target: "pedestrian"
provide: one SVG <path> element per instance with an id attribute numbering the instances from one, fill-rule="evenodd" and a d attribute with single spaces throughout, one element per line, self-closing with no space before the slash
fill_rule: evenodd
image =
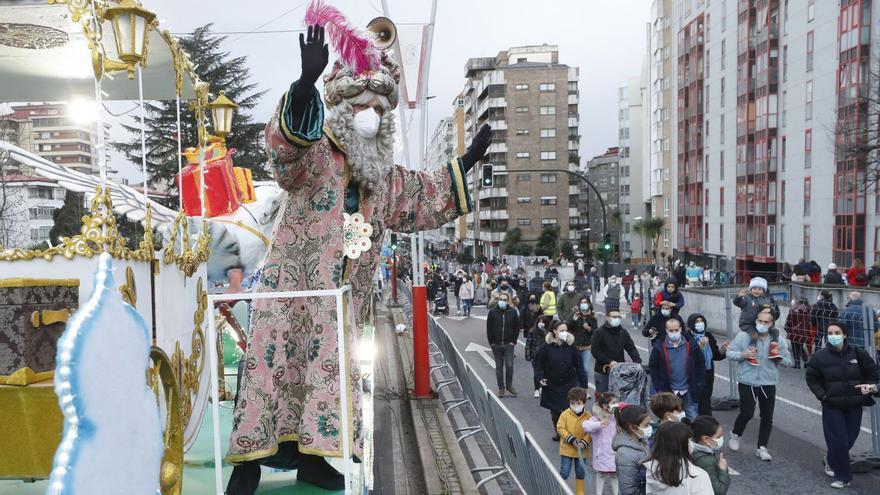
<path id="1" fill-rule="evenodd" d="M 727 349 L 730 343 L 726 340 L 719 346 L 715 337 L 707 328 L 706 318 L 701 313 L 693 313 L 688 318 L 687 324 L 704 357 L 706 370 L 704 386 L 698 402 L 698 414 L 712 416 L 712 396 L 714 389 L 715 369 L 714 362 L 725 359 Z"/>
<path id="2" fill-rule="evenodd" d="M 755 345 L 756 334 L 755 329 L 755 322 L 758 314 L 765 310 L 770 311 L 774 321 L 778 320 L 780 313 L 777 303 L 772 296 L 767 295 L 768 285 L 766 279 L 759 277 L 755 277 L 750 280 L 748 289 L 743 288 L 733 300 L 733 304 L 740 308 L 739 325 L 740 330 L 752 336 L 751 346 Z M 779 346 L 780 336 L 777 329 L 773 328 L 770 334 L 770 359 L 779 359 Z M 751 364 L 757 366 L 756 361 L 750 360 Z"/>
<path id="3" fill-rule="evenodd" d="M 460 290 L 466 276 L 466 273 L 460 269 L 455 272 L 454 287 L 454 294 L 456 298 L 457 315 L 462 315 L 462 300 L 460 296 L 459 297 Z"/>
<path id="4" fill-rule="evenodd" d="M 596 266 L 591 266 L 589 274 L 587 278 L 590 289 L 593 296 L 598 296 L 601 285 L 601 278 L 599 274 Z"/>
<path id="5" fill-rule="evenodd" d="M 499 391 L 498 396 L 504 398 L 505 392 L 513 397 L 517 397 L 517 393 L 512 385 L 513 381 L 514 351 L 520 333 L 521 323 L 517 312 L 510 300 L 508 292 L 502 292 L 498 297 L 496 306 L 490 310 L 487 317 L 487 339 L 492 350 L 495 361 L 496 377 Z"/>
<path id="6" fill-rule="evenodd" d="M 641 323 L 641 318 L 642 302 L 640 294 L 635 294 L 632 302 L 630 306 L 632 321 L 634 327 L 638 327 Z"/>
<path id="7" fill-rule="evenodd" d="M 589 283 L 582 269 L 576 271 L 573 281 L 575 285 L 575 290 L 578 294 L 585 295 L 589 296 L 590 292 L 590 288 Z"/>
<path id="8" fill-rule="evenodd" d="M 540 314 L 540 307 L 538 307 L 537 315 L 533 324 L 526 333 L 525 359 L 532 363 L 533 372 L 534 398 L 539 398 L 541 394 L 541 386 L 539 382 L 539 375 L 538 364 L 535 358 L 540 350 L 546 345 L 545 339 L 554 318 L 548 316 L 544 316 Z"/>
<path id="9" fill-rule="evenodd" d="M 656 426 L 665 422 L 680 422 L 686 418 L 681 397 L 671 392 L 659 392 L 652 396 L 649 405 L 650 410 L 657 422 L 651 422 Z"/>
<path id="10" fill-rule="evenodd" d="M 662 287 L 657 293 L 654 299 L 654 305 L 658 308 L 665 307 L 669 308 L 672 313 L 679 314 L 685 303 L 684 297 L 680 291 L 680 285 L 675 277 L 668 277 Z"/>
<path id="11" fill-rule="evenodd" d="M 875 260 L 867 274 L 868 282 L 868 286 L 875 288 L 880 288 L 880 260 Z"/>
<path id="12" fill-rule="evenodd" d="M 608 391 L 608 375 L 611 369 L 619 363 L 625 361 L 624 351 L 628 354 L 633 362 L 638 363 L 642 362 L 638 351 L 632 338 L 627 330 L 622 325 L 622 318 L 620 312 L 616 310 L 606 312 L 606 321 L 593 335 L 591 346 L 592 355 L 595 361 L 594 369 L 596 390 L 602 392 Z"/>
<path id="13" fill-rule="evenodd" d="M 487 305 L 487 309 L 491 309 L 495 307 L 501 294 L 506 294 L 510 297 L 508 303 L 515 308 L 519 305 L 519 300 L 517 299 L 515 289 L 511 286 L 509 277 L 501 276 L 498 280 L 495 288 L 491 291 Z"/>
<path id="14" fill-rule="evenodd" d="M 680 321 L 671 317 L 666 322 L 666 337 L 655 344 L 652 349 L 649 360 L 649 367 L 653 388 L 659 392 L 671 392 L 680 397 L 683 403 L 683 408 L 687 418 L 692 419 L 698 415 L 698 406 L 705 380 L 706 369 L 704 356 L 699 346 L 692 338 L 689 333 L 685 335 Z"/>
<path id="15" fill-rule="evenodd" d="M 521 317 L 526 313 L 529 297 L 529 293 L 527 287 L 527 283 L 524 278 L 518 277 L 515 283 L 515 287 L 516 299 L 518 301 L 517 308 L 519 312 Z"/>
<path id="16" fill-rule="evenodd" d="M 868 279 L 863 261 L 859 258 L 855 258 L 852 265 L 847 272 L 847 281 L 850 286 L 863 287 L 867 285 Z"/>
<path id="17" fill-rule="evenodd" d="M 555 429 L 561 414 L 568 406 L 567 393 L 574 387 L 588 388 L 588 384 L 582 361 L 576 348 L 572 346 L 575 337 L 568 331 L 566 323 L 554 320 L 551 331 L 546 334 L 545 341 L 546 345 L 538 351 L 535 359 L 539 382 L 542 387 L 540 405 L 550 411 L 552 424 Z M 552 441 L 558 441 L 560 437 L 556 433 Z"/>
<path id="18" fill-rule="evenodd" d="M 781 281 L 784 283 L 791 282 L 794 276 L 793 269 L 791 264 L 786 261 L 783 265 L 781 272 Z"/>
<path id="19" fill-rule="evenodd" d="M 524 298 L 525 304 L 521 310 L 520 316 L 520 320 L 522 327 L 523 334 L 527 339 L 528 333 L 534 326 L 538 318 L 541 314 L 541 308 L 538 300 L 538 296 L 534 294 L 529 294 L 525 300 Z"/>
<path id="20" fill-rule="evenodd" d="M 822 423 L 827 450 L 825 473 L 835 479 L 830 486 L 840 489 L 849 485 L 853 476 L 849 454 L 859 435 L 864 407 L 872 407 L 875 403 L 871 395 L 878 396 L 878 383 L 880 379 L 880 369 L 865 349 L 847 344 L 849 339 L 847 326 L 841 322 L 833 322 L 826 329 L 828 345 L 814 354 L 807 365 L 806 380 L 810 389 L 822 405 Z"/>
<path id="21" fill-rule="evenodd" d="M 691 441 L 693 434 L 689 426 L 684 424 L 671 422 L 662 424 L 653 435 L 650 455 L 646 464 L 646 494 L 681 495 L 713 495 L 713 489 L 708 473 L 696 465 L 691 454 Z"/>
<path id="22" fill-rule="evenodd" d="M 806 366 L 808 359 L 807 347 L 812 339 L 810 335 L 810 315 L 811 309 L 805 297 L 801 296 L 795 300 L 795 304 L 790 309 L 784 327 L 792 353 L 793 361 L 793 368 L 797 369 L 801 369 L 801 362 Z"/>
<path id="23" fill-rule="evenodd" d="M 727 460 L 720 451 L 724 443 L 723 428 L 715 418 L 709 415 L 700 415 L 692 421 L 690 426 L 693 433 L 693 454 L 694 464 L 706 471 L 710 479 L 714 495 L 726 495 L 730 487 L 731 479 Z"/>
<path id="24" fill-rule="evenodd" d="M 735 421 L 730 442 L 731 450 L 739 451 L 741 437 L 749 421 L 753 418 L 756 404 L 760 407 L 760 424 L 757 443 L 756 456 L 764 461 L 769 461 L 773 458 L 767 448 L 772 429 L 773 415 L 775 406 L 776 386 L 779 380 L 779 366 L 790 367 L 792 362 L 787 344 L 784 339 L 778 342 L 778 358 L 772 360 L 769 352 L 771 347 L 770 334 L 775 322 L 774 318 L 768 309 L 758 314 L 756 321 L 757 339 L 744 330 L 738 333 L 726 352 L 727 358 L 737 362 L 736 376 L 740 400 L 739 413 Z"/>
<path id="25" fill-rule="evenodd" d="M 839 318 L 847 327 L 848 343 L 855 346 L 864 347 L 866 343 L 863 328 L 863 308 L 864 302 L 862 299 L 862 293 L 858 291 L 851 291 L 848 295 L 846 304 Z"/>
<path id="26" fill-rule="evenodd" d="M 609 277 L 604 303 L 606 313 L 615 310 L 619 310 L 620 304 L 621 290 L 616 277 L 613 275 Z"/>
<path id="27" fill-rule="evenodd" d="M 462 284 L 459 290 L 458 296 L 461 300 L 462 304 L 462 311 L 465 317 L 469 317 L 471 308 L 473 304 L 475 293 L 474 284 L 470 277 L 471 276 L 464 276 Z"/>
<path id="28" fill-rule="evenodd" d="M 822 290 L 819 295 L 816 303 L 812 308 L 810 312 L 810 317 L 813 327 L 816 331 L 816 335 L 814 341 L 814 351 L 824 345 L 825 334 L 825 330 L 830 323 L 837 320 L 839 315 L 839 311 L 833 300 L 833 296 L 831 292 L 827 290 Z"/>
<path id="29" fill-rule="evenodd" d="M 687 284 L 686 272 L 686 268 L 684 264 L 680 260 L 676 260 L 675 264 L 675 268 L 673 270 L 673 275 L 676 279 L 677 283 L 679 287 L 683 287 Z"/>
<path id="30" fill-rule="evenodd" d="M 596 401 L 592 408 L 592 416 L 582 423 L 583 430 L 592 436 L 592 466 L 596 473 L 596 495 L 604 495 L 604 488 L 606 484 L 610 486 L 613 494 L 618 495 L 618 486 L 614 451 L 611 445 L 617 432 L 617 424 L 613 414 L 618 406 L 618 399 L 615 393 L 607 392 L 596 392 L 595 397 Z"/>
<path id="31" fill-rule="evenodd" d="M 828 265 L 828 269 L 824 278 L 823 281 L 824 284 L 829 284 L 844 285 L 845 283 L 842 275 L 838 272 L 838 268 L 836 264 L 832 262 Z"/>
<path id="32" fill-rule="evenodd" d="M 821 279 L 821 268 L 819 264 L 814 260 L 809 261 L 809 272 L 808 270 L 809 281 L 812 283 L 819 283 Z"/>
<path id="33" fill-rule="evenodd" d="M 543 284 L 544 291 L 540 299 L 540 303 L 544 315 L 552 316 L 556 317 L 557 313 L 556 296 L 550 281 L 545 281 Z"/>
<path id="34" fill-rule="evenodd" d="M 612 442 L 612 448 L 615 452 L 615 464 L 620 495 L 644 495 L 646 488 L 646 469 L 644 464 L 648 459 L 650 451 L 648 442 L 652 435 L 651 418 L 646 409 L 640 406 L 621 403 L 615 411 L 615 415 L 618 431 Z"/>
<path id="35" fill-rule="evenodd" d="M 540 294 L 544 291 L 542 289 L 544 282 L 544 280 L 540 273 L 540 271 L 536 271 L 534 277 L 530 280 L 528 284 L 528 288 L 530 293 Z"/>
<path id="36" fill-rule="evenodd" d="M 702 287 L 707 287 L 712 285 L 713 277 L 714 273 L 708 264 L 703 269 L 700 278 L 700 283 Z"/>
<path id="37" fill-rule="evenodd" d="M 621 284 L 623 288 L 624 292 L 624 296 L 627 302 L 631 304 L 632 298 L 632 292 L 635 276 L 630 272 L 632 271 L 628 268 L 624 270 L 624 274 L 621 278 Z"/>
<path id="38" fill-rule="evenodd" d="M 588 377 L 590 361 L 592 338 L 594 331 L 598 329 L 598 324 L 588 297 L 584 296 L 578 302 L 577 310 L 573 314 L 571 319 L 568 323 L 568 327 L 574 336 L 574 345 L 580 353 L 582 359 L 585 372 Z"/>
<path id="39" fill-rule="evenodd" d="M 560 438 L 559 448 L 560 460 L 560 476 L 567 481 L 573 464 L 575 471 L 575 495 L 584 495 L 584 482 L 587 470 L 586 459 L 590 456 L 591 436 L 583 429 L 583 424 L 590 419 L 591 415 L 586 409 L 587 395 L 587 388 L 575 387 L 569 390 L 567 394 L 569 407 L 562 412 L 556 425 L 557 434 Z"/>
<path id="40" fill-rule="evenodd" d="M 666 322 L 672 319 L 677 320 L 684 329 L 684 322 L 679 313 L 674 310 L 674 303 L 670 301 L 662 300 L 659 311 L 655 312 L 647 321 L 642 331 L 643 337 L 650 337 L 652 347 L 659 341 L 663 341 L 666 336 Z"/>
<path id="41" fill-rule="evenodd" d="M 570 281 L 565 284 L 563 293 L 559 295 L 557 302 L 557 311 L 560 320 L 568 322 L 572 319 L 574 313 L 577 309 L 580 296 L 573 281 Z"/>
<path id="42" fill-rule="evenodd" d="M 703 271 L 702 267 L 698 266 L 694 261 L 691 261 L 686 269 L 686 275 L 688 286 L 693 287 L 699 287 Z"/>

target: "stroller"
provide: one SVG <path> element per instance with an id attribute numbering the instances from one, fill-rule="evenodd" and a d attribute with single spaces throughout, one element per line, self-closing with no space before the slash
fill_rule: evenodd
<path id="1" fill-rule="evenodd" d="M 648 379 L 648 375 L 642 365 L 638 363 L 620 363 L 609 372 L 609 391 L 617 394 L 620 401 L 632 405 L 647 406 L 647 396 L 646 391 Z"/>
<path id="2" fill-rule="evenodd" d="M 434 302 L 434 308 L 433 315 L 449 315 L 448 296 L 448 291 L 444 288 L 439 289 L 435 295 Z"/>

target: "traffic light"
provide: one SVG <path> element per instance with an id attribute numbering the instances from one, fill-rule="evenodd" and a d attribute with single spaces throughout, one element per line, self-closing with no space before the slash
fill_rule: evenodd
<path id="1" fill-rule="evenodd" d="M 604 253 L 610 253 L 613 249 L 614 245 L 613 247 L 611 240 L 611 235 L 606 233 L 604 236 L 603 249 Z"/>
<path id="2" fill-rule="evenodd" d="M 398 247 L 397 234 L 395 233 L 391 233 L 390 235 L 391 239 L 391 243 L 390 247 L 393 252 L 396 252 L 399 246 Z"/>
<path id="3" fill-rule="evenodd" d="M 494 182 L 493 178 L 492 165 L 482 165 L 482 176 L 481 185 L 485 188 L 489 188 L 493 187 Z"/>

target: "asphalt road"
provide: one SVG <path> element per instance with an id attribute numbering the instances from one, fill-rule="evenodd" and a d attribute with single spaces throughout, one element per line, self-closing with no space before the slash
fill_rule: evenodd
<path id="1" fill-rule="evenodd" d="M 873 494 L 880 493 L 880 471 L 876 470 L 867 474 L 857 474 L 851 486 L 844 490 L 835 490 L 829 487 L 830 479 L 823 472 L 821 462 L 825 449 L 818 403 L 807 388 L 803 375 L 803 370 L 783 369 L 777 394 L 774 428 L 769 447 L 774 459 L 768 463 L 760 460 L 754 456 L 758 422 L 757 413 L 746 429 L 739 452 L 734 452 L 725 446 L 724 452 L 735 474 L 729 494 L 731 495 L 829 493 Z M 533 398 L 532 364 L 524 360 L 524 340 L 515 349 L 514 386 L 519 394 L 517 398 L 507 397 L 503 399 L 505 404 L 521 423 L 524 429 L 532 433 L 550 460 L 558 462 L 558 443 L 551 440 L 554 431 L 549 412 L 539 406 L 539 399 Z M 486 340 L 485 306 L 473 308 L 471 317 L 467 319 L 455 315 L 455 299 L 450 296 L 451 316 L 439 320 L 456 345 L 487 385 L 494 387 L 496 383 L 494 362 Z M 729 377 L 727 361 L 716 362 L 715 398 L 729 395 Z M 871 452 L 869 416 L 865 413 L 862 432 L 852 454 Z M 643 362 L 647 362 L 649 341 L 627 325 L 642 356 Z M 714 413 L 728 434 L 737 411 L 715 411 Z M 589 370 L 591 385 L 593 372 Z"/>

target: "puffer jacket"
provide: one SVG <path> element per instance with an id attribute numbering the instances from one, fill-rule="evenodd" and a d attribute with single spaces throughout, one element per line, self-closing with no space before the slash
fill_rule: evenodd
<path id="1" fill-rule="evenodd" d="M 604 369 L 612 360 L 621 363 L 625 361 L 625 357 L 624 352 L 629 355 L 633 362 L 638 363 L 642 362 L 641 358 L 632 338 L 623 326 L 613 327 L 606 321 L 598 330 L 594 332 L 591 344 L 591 353 L 595 360 L 594 371 L 598 373 L 606 374 L 608 370 Z"/>
<path id="2" fill-rule="evenodd" d="M 815 352 L 806 367 L 806 381 L 811 391 L 822 404 L 836 409 L 851 410 L 856 408 L 872 406 L 875 402 L 871 395 L 863 395 L 855 386 L 859 384 L 877 384 L 880 380 L 880 368 L 864 349 L 844 344 L 843 348 L 839 350 L 829 345 Z"/>
<path id="3" fill-rule="evenodd" d="M 532 361 L 538 353 L 541 348 L 545 345 L 545 337 L 547 333 L 547 328 L 548 324 L 546 324 L 544 329 L 539 328 L 538 324 L 541 320 L 541 316 L 535 318 L 534 322 L 530 328 L 526 332 L 525 359 L 528 361 Z"/>
<path id="4" fill-rule="evenodd" d="M 683 475 L 681 484 L 677 486 L 671 486 L 654 477 L 654 472 L 656 465 L 656 461 L 650 461 L 646 466 L 646 494 L 679 495 L 713 495 L 713 489 L 711 481 L 707 472 L 701 468 L 691 463 L 687 465 L 682 460 L 681 471 Z"/>
<path id="5" fill-rule="evenodd" d="M 469 280 L 462 283 L 459 289 L 458 298 L 465 300 L 469 300 L 474 299 L 474 284 Z"/>
<path id="6" fill-rule="evenodd" d="M 585 408 L 579 416 L 570 408 L 565 409 L 560 416 L 555 429 L 560 437 L 559 455 L 572 458 L 579 458 L 578 448 L 574 446 L 575 440 L 582 440 L 586 442 L 587 446 L 582 452 L 584 459 L 588 459 L 590 457 L 592 437 L 584 431 L 582 424 L 592 416 Z"/>
<path id="7" fill-rule="evenodd" d="M 643 464 L 647 459 L 650 450 L 647 441 L 643 438 L 635 439 L 630 435 L 624 432 L 618 432 L 612 442 L 612 447 L 615 452 L 615 460 L 619 489 L 619 495 L 640 495 L 645 494 L 645 474 L 646 470 Z"/>
<path id="8" fill-rule="evenodd" d="M 729 489 L 731 481 L 729 470 L 724 470 L 719 467 L 718 463 L 718 459 L 714 451 L 708 447 L 698 444 L 694 444 L 694 450 L 692 455 L 695 465 L 703 469 L 708 474 L 715 495 L 726 495 Z"/>
<path id="9" fill-rule="evenodd" d="M 592 406 L 592 416 L 582 423 L 582 427 L 585 432 L 591 435 L 592 441 L 592 466 L 596 471 L 604 473 L 616 473 L 615 453 L 612 447 L 612 443 L 614 438 L 617 433 L 617 427 L 615 418 L 609 413 L 597 405 Z M 603 426 L 602 421 L 607 418 L 607 423 Z"/>

